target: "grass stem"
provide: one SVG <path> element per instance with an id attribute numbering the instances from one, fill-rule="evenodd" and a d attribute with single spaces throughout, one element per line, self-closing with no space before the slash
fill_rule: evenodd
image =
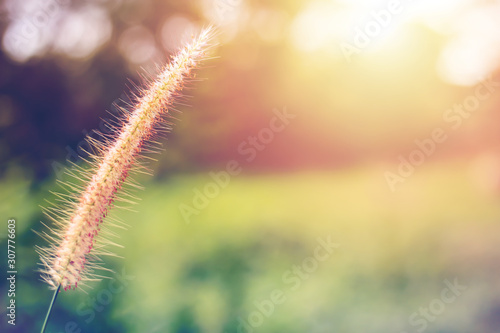
<path id="1" fill-rule="evenodd" d="M 61 286 L 59 285 L 55 291 L 54 293 L 50 304 L 41 330 L 41 333 L 44 333 L 45 331 L 46 326 L 49 319 L 50 315 L 52 311 L 53 306 L 55 302 Z"/>

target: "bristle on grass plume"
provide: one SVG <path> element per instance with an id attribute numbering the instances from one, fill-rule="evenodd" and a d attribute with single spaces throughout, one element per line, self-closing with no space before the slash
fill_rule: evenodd
<path id="1" fill-rule="evenodd" d="M 168 65 L 162 68 L 157 78 L 148 83 L 144 89 L 134 97 L 128 109 L 123 109 L 110 134 L 98 133 L 103 140 L 96 140 L 88 135 L 87 140 L 92 148 L 89 159 L 90 171 L 77 165 L 66 172 L 84 185 L 61 183 L 69 193 L 55 193 L 59 202 L 43 209 L 45 213 L 53 222 L 55 226 L 48 228 L 48 232 L 42 232 L 41 236 L 50 242 L 49 247 L 37 247 L 42 267 L 42 277 L 54 290 L 60 286 L 62 290 L 73 289 L 89 280 L 98 280 L 100 276 L 95 273 L 99 269 L 106 269 L 99 264 L 101 255 L 111 254 L 102 248 L 109 244 L 115 244 L 106 238 L 106 228 L 101 231 L 101 227 L 108 228 L 116 223 L 112 221 L 102 222 L 116 200 L 129 201 L 130 194 L 123 190 L 122 187 L 130 172 L 144 167 L 140 164 L 143 153 L 154 150 L 155 144 L 151 139 L 157 133 L 169 129 L 168 118 L 184 86 L 193 76 L 193 72 L 206 57 L 206 52 L 210 48 L 214 30 L 210 27 L 205 29 L 188 44 L 181 49 Z M 119 191 L 120 198 L 116 198 Z"/>

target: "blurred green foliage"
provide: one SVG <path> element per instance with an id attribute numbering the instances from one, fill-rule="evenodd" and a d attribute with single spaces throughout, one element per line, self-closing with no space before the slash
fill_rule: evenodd
<path id="1" fill-rule="evenodd" d="M 168 24 L 181 21 L 188 27 L 205 25 L 212 18 L 207 14 L 215 3 L 236 6 L 239 17 L 220 29 L 220 45 L 185 94 L 191 96 L 174 113 L 174 130 L 164 142 L 166 150 L 151 167 L 156 176 L 140 178 L 145 187 L 135 213 L 123 210 L 112 211 L 130 226 L 128 231 L 116 230 L 121 248 L 111 249 L 125 259 L 104 258 L 109 279 L 90 284 L 87 290 L 60 293 L 49 326 L 49 332 L 157 332 L 190 333 L 235 332 L 348 333 L 355 332 L 498 333 L 500 322 L 499 258 L 500 122 L 498 91 L 482 103 L 455 132 L 442 120 L 444 112 L 474 92 L 474 87 L 460 87 L 443 80 L 436 69 L 447 44 L 458 40 L 457 35 L 441 33 L 420 19 L 395 29 L 404 34 L 381 47 L 367 50 L 348 63 L 337 46 L 344 38 L 332 28 L 337 27 L 352 36 L 354 27 L 370 17 L 370 9 L 357 8 L 358 19 L 352 26 L 342 26 L 343 10 L 358 1 L 178 1 L 148 0 L 65 2 L 62 13 L 47 24 L 31 42 L 47 42 L 25 59 L 19 56 L 6 37 L 22 19 L 34 19 L 24 4 L 36 12 L 46 2 L 5 0 L 0 2 L 0 30 L 3 40 L 0 56 L 0 218 L 17 218 L 18 318 L 15 332 L 38 332 L 52 293 L 40 280 L 34 246 L 44 244 L 33 231 L 41 231 L 46 220 L 38 206 L 54 198 L 49 191 L 56 189 L 56 179 L 68 180 L 58 172 L 66 159 L 74 160 L 85 133 L 97 128 L 114 101 L 123 106 L 127 100 L 127 77 L 132 91 L 142 82 L 139 74 L 165 62 L 175 50 L 168 45 L 182 30 Z M 444 127 L 449 138 L 392 193 L 384 178 L 384 172 L 397 170 L 399 154 L 406 156 L 437 127 Z M 276 108 L 297 115 L 289 127 L 280 133 L 249 163 L 237 148 L 268 125 Z M 197 194 L 213 181 L 208 172 L 223 170 L 233 158 L 244 170 L 186 220 L 180 207 L 192 206 Z M 438 306 L 446 282 L 457 280 L 468 288 L 434 317 L 422 322 L 421 309 Z M 314 259 L 319 239 L 329 239 L 341 245 L 324 261 Z M 91 33 L 108 38 L 81 57 L 71 49 L 84 45 Z M 156 53 L 141 62 L 133 51 L 148 50 L 147 40 L 152 41 Z M 465 22 L 459 11 L 449 11 L 445 24 Z M 304 279 L 293 270 L 312 263 L 318 264 Z M 316 51 L 306 50 L 299 43 L 319 41 L 325 44 Z M 468 14 L 483 7 L 479 2 L 464 8 Z M 5 249 L 5 229 L 0 229 L 0 248 Z M 5 282 L 1 282 L 0 299 L 6 303 Z M 14 331 L 1 319 L 0 331 Z M 335 10 L 323 13 L 320 2 Z M 60 44 L 69 31 L 74 38 Z M 304 19 L 312 7 L 317 15 Z M 74 24 L 73 29 L 64 29 L 62 24 Z M 495 28 L 487 31 L 496 37 Z"/>
<path id="2" fill-rule="evenodd" d="M 178 209 L 181 204 L 190 204 L 194 196 L 193 189 L 201 189 L 213 180 L 205 175 L 174 177 L 161 182 L 148 182 L 136 214 L 118 210 L 114 213 L 131 225 L 128 231 L 119 231 L 119 243 L 126 248 L 113 250 L 126 260 L 105 258 L 106 265 L 116 272 L 106 274 L 112 279 L 90 284 L 87 294 L 77 291 L 62 292 L 57 300 L 49 332 L 62 332 L 65 325 L 74 326 L 85 332 L 237 332 L 242 320 L 249 321 L 254 312 L 260 312 L 264 320 L 254 332 L 402 332 L 415 332 L 418 327 L 409 325 L 409 316 L 439 297 L 446 280 L 457 280 L 468 289 L 427 327 L 426 332 L 494 332 L 487 329 L 496 322 L 494 315 L 479 312 L 485 306 L 498 307 L 494 270 L 498 270 L 496 245 L 500 209 L 492 198 L 480 197 L 470 182 L 463 178 L 464 163 L 453 163 L 454 173 L 443 174 L 451 165 L 436 165 L 424 168 L 419 179 L 408 183 L 397 195 L 387 196 L 384 180 L 374 181 L 373 169 L 367 168 L 331 173 L 303 173 L 278 176 L 237 176 L 196 216 L 187 223 Z M 19 325 L 27 331 L 37 331 L 51 294 L 33 272 L 37 259 L 31 246 L 40 243 L 29 227 L 18 230 L 19 247 Z M 46 188 L 36 192 L 27 191 L 25 183 L 4 181 L 2 185 L 12 193 L 6 201 L 10 212 L 15 212 L 20 225 L 41 229 L 38 220 L 42 218 L 37 210 L 26 211 L 26 202 L 37 201 Z M 284 274 L 314 255 L 319 238 L 329 238 L 341 246 L 298 283 L 285 279 Z M 265 303 L 276 289 L 284 292 L 285 302 L 276 305 L 268 318 L 254 303 Z"/>

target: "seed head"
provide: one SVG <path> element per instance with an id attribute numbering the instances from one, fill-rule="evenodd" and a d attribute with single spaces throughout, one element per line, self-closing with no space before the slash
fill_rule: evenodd
<path id="1" fill-rule="evenodd" d="M 113 129 L 111 135 L 98 132 L 103 141 L 88 136 L 87 141 L 94 150 L 89 159 L 90 171 L 76 165 L 66 173 L 82 182 L 81 186 L 62 182 L 63 187 L 69 190 L 70 194 L 58 193 L 58 205 L 52 204 L 43 210 L 54 222 L 55 226 L 40 234 L 51 243 L 49 247 L 37 247 L 42 266 L 42 277 L 54 290 L 59 286 L 64 290 L 73 289 L 83 282 L 100 278 L 94 273 L 96 269 L 106 269 L 99 264 L 101 255 L 112 254 L 104 250 L 105 245 L 117 245 L 105 237 L 113 234 L 107 227 L 121 224 L 117 221 L 102 223 L 109 210 L 118 199 L 128 202 L 134 197 L 122 188 L 131 171 L 145 169 L 139 162 L 144 152 L 154 151 L 157 144 L 150 139 L 161 130 L 170 130 L 170 125 L 167 121 L 184 85 L 192 76 L 192 72 L 206 56 L 214 31 L 209 26 L 177 53 L 171 62 L 161 69 L 157 78 L 151 82 L 135 97 L 130 109 L 122 109 L 122 113 L 117 119 L 116 125 L 109 124 Z M 107 229 L 101 232 L 102 225 Z"/>

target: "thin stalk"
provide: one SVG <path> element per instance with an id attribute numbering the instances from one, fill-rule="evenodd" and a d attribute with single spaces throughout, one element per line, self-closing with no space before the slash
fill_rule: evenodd
<path id="1" fill-rule="evenodd" d="M 55 291 L 48 309 L 43 325 L 41 331 L 41 333 L 44 333 L 45 331 L 46 326 L 49 319 L 50 315 L 52 311 L 53 306 L 55 302 L 61 286 L 59 285 Z"/>

